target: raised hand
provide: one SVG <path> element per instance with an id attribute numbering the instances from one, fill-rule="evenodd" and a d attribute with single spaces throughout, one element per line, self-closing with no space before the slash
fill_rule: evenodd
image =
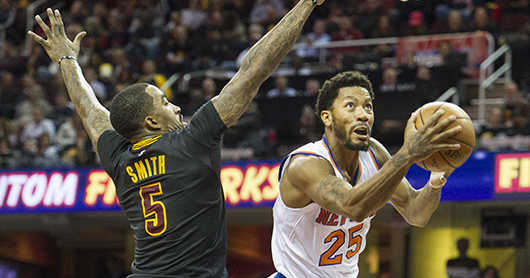
<path id="1" fill-rule="evenodd" d="M 31 31 L 28 31 L 28 35 L 32 37 L 36 41 L 43 46 L 50 58 L 58 64 L 60 59 L 65 56 L 72 56 L 77 58 L 79 51 L 81 41 L 87 33 L 83 31 L 77 34 L 73 42 L 66 37 L 64 25 L 59 11 L 52 12 L 52 8 L 48 8 L 47 13 L 50 20 L 50 28 L 46 25 L 39 15 L 35 16 L 36 21 L 43 30 L 47 38 L 46 40 L 38 35 Z"/>
<path id="2" fill-rule="evenodd" d="M 456 120 L 455 116 L 450 116 L 440 121 L 439 120 L 445 112 L 440 110 L 433 114 L 422 127 L 418 130 L 415 126 L 416 119 L 418 115 L 418 110 L 412 114 L 407 123 L 406 132 L 406 137 L 404 140 L 404 146 L 414 161 L 421 161 L 437 151 L 456 149 L 460 148 L 460 144 L 454 144 L 444 143 L 443 141 L 461 131 L 461 125 L 447 130 L 443 130 Z"/>

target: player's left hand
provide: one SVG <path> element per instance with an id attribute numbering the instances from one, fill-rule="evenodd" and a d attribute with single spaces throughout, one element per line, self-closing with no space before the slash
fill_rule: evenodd
<path id="1" fill-rule="evenodd" d="M 447 171 L 449 172 L 431 172 L 431 176 L 430 177 L 429 182 L 432 188 L 437 189 L 438 189 L 442 188 L 445 184 L 447 180 L 447 178 L 451 175 L 452 171 Z"/>
<path id="2" fill-rule="evenodd" d="M 86 34 L 87 33 L 83 31 L 77 34 L 73 42 L 66 37 L 64 25 L 59 11 L 56 9 L 54 13 L 51 8 L 47 8 L 47 13 L 50 20 L 50 28 L 46 25 L 38 14 L 35 18 L 37 22 L 44 32 L 48 40 L 46 40 L 38 35 L 31 31 L 28 31 L 28 35 L 32 37 L 36 41 L 43 46 L 47 53 L 54 62 L 58 63 L 59 59 L 64 56 L 72 56 L 77 58 L 80 48 L 81 41 Z"/>

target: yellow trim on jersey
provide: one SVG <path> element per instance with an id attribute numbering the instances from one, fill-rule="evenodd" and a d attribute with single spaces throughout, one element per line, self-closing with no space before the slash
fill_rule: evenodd
<path id="1" fill-rule="evenodd" d="M 133 150 L 137 150 L 141 148 L 151 144 L 157 141 L 162 135 L 160 135 L 155 137 L 146 139 L 134 144 L 132 148 Z"/>

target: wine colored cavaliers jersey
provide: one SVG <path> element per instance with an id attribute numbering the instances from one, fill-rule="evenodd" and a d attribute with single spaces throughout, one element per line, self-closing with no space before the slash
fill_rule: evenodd
<path id="1" fill-rule="evenodd" d="M 131 278 L 158 277 L 207 277 L 211 278 L 228 277 L 225 267 L 227 254 L 225 204 L 223 191 L 220 180 L 221 157 L 220 152 L 221 136 L 226 127 L 220 118 L 212 103 L 208 102 L 200 108 L 183 130 L 175 130 L 158 137 L 145 140 L 133 145 L 114 130 L 106 130 L 99 139 L 98 148 L 103 167 L 115 183 L 117 196 L 134 232 L 136 246 Z"/>
<path id="2" fill-rule="evenodd" d="M 369 216 L 361 222 L 356 222 L 346 217 L 327 211 L 314 202 L 302 208 L 289 208 L 283 202 L 279 193 L 273 209 L 274 223 L 272 241 L 272 256 L 277 271 L 288 278 L 330 277 L 334 278 L 341 277 L 357 278 L 359 270 L 358 265 L 359 255 L 364 249 L 366 245 L 366 237 L 371 221 L 375 214 Z M 312 155 L 326 159 L 332 166 L 337 177 L 345 179 L 341 171 L 335 163 L 333 155 L 330 151 L 324 136 L 322 140 L 307 144 L 290 153 L 282 162 L 280 167 L 279 182 L 280 188 L 283 173 L 291 158 L 296 155 Z M 380 168 L 371 148 L 367 151 L 361 151 L 355 184 L 362 182 L 375 174 Z"/>

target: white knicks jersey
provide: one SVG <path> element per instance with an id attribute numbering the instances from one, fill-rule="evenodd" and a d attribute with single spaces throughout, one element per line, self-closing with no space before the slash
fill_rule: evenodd
<path id="1" fill-rule="evenodd" d="M 301 278 L 316 277 L 320 278 L 357 277 L 359 272 L 358 264 L 359 256 L 366 246 L 366 236 L 375 213 L 360 222 L 356 222 L 348 218 L 325 210 L 314 202 L 302 208 L 289 208 L 284 203 L 279 193 L 273 208 L 274 224 L 272 238 L 272 255 L 276 270 L 288 278 Z M 322 140 L 307 144 L 290 153 L 282 162 L 279 171 L 279 186 L 281 187 L 282 176 L 292 156 L 300 154 L 317 156 L 328 160 L 332 166 L 337 177 L 344 179 L 343 174 L 336 164 L 324 136 Z M 360 152 L 359 164 L 355 181 L 356 184 L 365 180 L 374 175 L 380 168 L 371 148 L 369 150 Z"/>

